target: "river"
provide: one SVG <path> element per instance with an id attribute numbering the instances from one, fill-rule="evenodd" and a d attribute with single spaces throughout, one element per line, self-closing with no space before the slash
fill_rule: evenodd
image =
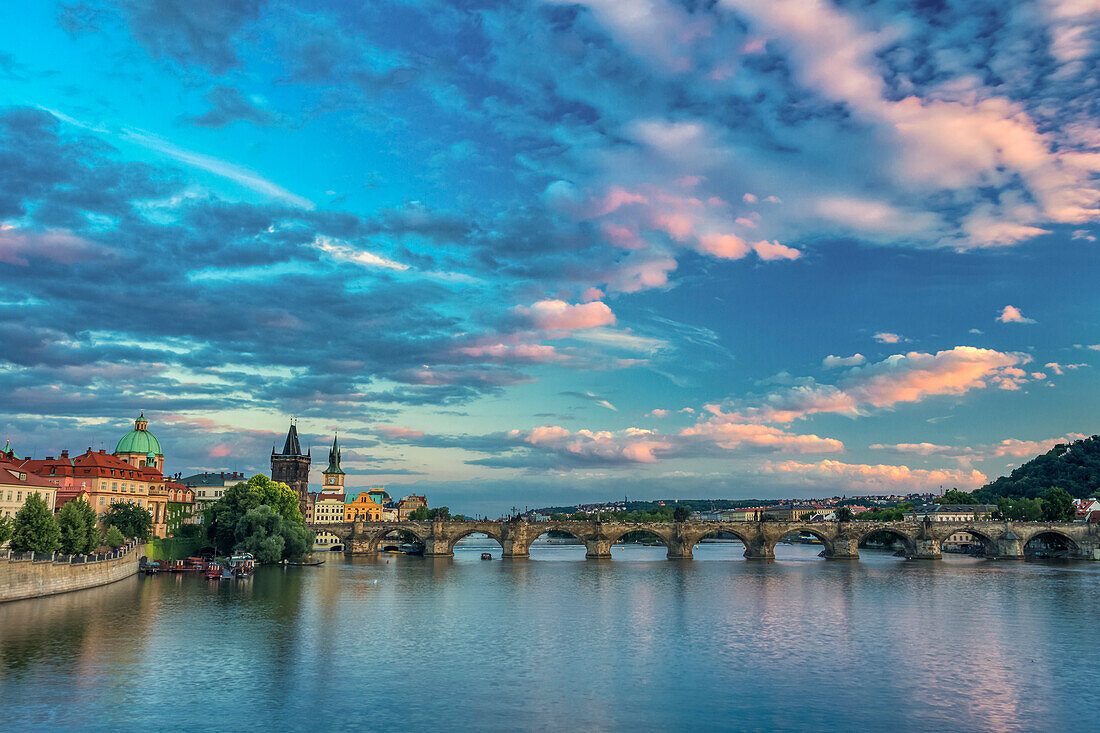
<path id="1" fill-rule="evenodd" d="M 860 562 L 825 561 L 814 546 L 778 546 L 774 563 L 744 561 L 740 545 L 700 544 L 692 561 L 667 561 L 662 547 L 615 547 L 612 561 L 585 561 L 583 546 L 534 546 L 530 560 L 502 561 L 494 543 L 492 562 L 481 560 L 477 541 L 460 544 L 452 561 L 390 555 L 348 558 L 333 554 L 323 567 L 261 568 L 251 580 L 218 582 L 191 575 L 142 576 L 102 588 L 0 606 L 0 727 L 6 730 L 380 730 L 663 730 L 667 729 L 932 731 L 1096 729 L 1093 701 L 1100 674 L 1100 647 L 1094 639 L 1100 595 L 1100 563 L 1044 564 L 948 557 L 939 562 L 903 560 L 866 549 Z"/>

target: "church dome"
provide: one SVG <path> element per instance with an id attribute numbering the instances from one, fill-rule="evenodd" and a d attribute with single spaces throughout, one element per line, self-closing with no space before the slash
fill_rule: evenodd
<path id="1" fill-rule="evenodd" d="M 147 423 L 142 412 L 141 416 L 135 421 L 135 428 L 123 436 L 116 447 L 115 454 L 135 454 L 163 456 L 161 446 L 157 438 L 147 430 Z"/>

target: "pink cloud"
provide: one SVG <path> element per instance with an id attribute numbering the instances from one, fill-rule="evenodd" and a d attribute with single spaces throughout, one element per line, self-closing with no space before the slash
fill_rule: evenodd
<path id="1" fill-rule="evenodd" d="M 424 432 L 420 430 L 415 430 L 400 426 L 396 426 L 376 425 L 375 431 L 386 437 L 393 438 L 419 438 L 424 436 Z"/>
<path id="2" fill-rule="evenodd" d="M 677 266 L 676 260 L 668 256 L 650 257 L 628 259 L 614 271 L 607 275 L 607 282 L 610 290 L 623 293 L 631 293 L 646 289 L 665 287 L 668 283 L 668 273 L 675 270 Z"/>
<path id="3" fill-rule="evenodd" d="M 601 231 L 606 239 L 610 241 L 614 246 L 624 249 L 633 250 L 644 249 L 648 247 L 648 243 L 638 235 L 638 233 L 632 228 L 615 224 L 608 222 L 601 223 Z"/>
<path id="4" fill-rule="evenodd" d="M 874 334 L 873 338 L 881 343 L 897 343 L 902 339 L 898 334 L 890 332 L 879 332 Z"/>
<path id="5" fill-rule="evenodd" d="M 1089 436 L 1078 433 L 1069 433 L 1060 438 L 1053 438 L 1036 441 L 1029 441 L 1014 439 L 1006 439 L 992 447 L 993 455 L 1000 457 L 1008 456 L 1030 458 L 1049 451 L 1057 445 L 1083 439 Z"/>
<path id="6" fill-rule="evenodd" d="M 744 239 L 733 234 L 714 234 L 712 235 L 704 235 L 699 238 L 700 248 L 703 252 L 725 259 L 739 259 L 748 254 L 750 248 Z"/>
<path id="7" fill-rule="evenodd" d="M 799 258 L 802 253 L 798 250 L 781 244 L 777 241 L 759 241 L 752 244 L 754 250 L 761 259 L 767 261 L 784 259 L 791 260 Z"/>
<path id="8" fill-rule="evenodd" d="M 65 264 L 72 264 L 114 254 L 112 250 L 63 230 L 51 230 L 44 232 L 28 232 L 19 230 L 9 224 L 0 229 L 0 262 L 21 266 L 29 266 L 29 259 L 43 259 Z"/>
<path id="9" fill-rule="evenodd" d="M 727 450 L 735 450 L 743 448 L 770 450 L 792 453 L 825 453 L 842 451 L 844 447 L 841 441 L 830 438 L 822 438 L 816 435 L 800 435 L 787 432 L 777 428 L 757 424 L 732 422 L 725 416 L 716 416 L 693 426 L 682 430 L 679 436 L 704 438 Z"/>
<path id="10" fill-rule="evenodd" d="M 594 287 L 590 287 L 583 292 L 580 299 L 585 302 L 596 301 L 602 300 L 605 294 L 598 288 Z"/>
<path id="11" fill-rule="evenodd" d="M 669 415 L 669 410 L 657 408 L 650 411 L 646 416 L 648 417 L 663 418 Z"/>
<path id="12" fill-rule="evenodd" d="M 231 447 L 227 444 L 219 444 L 210 449 L 208 453 L 208 457 L 213 458 L 219 458 L 229 456 L 231 453 Z"/>
<path id="13" fill-rule="evenodd" d="M 617 320 L 610 308 L 600 300 L 579 304 L 571 304 L 559 299 L 537 301 L 529 307 L 519 306 L 514 309 L 517 314 L 529 320 L 537 328 L 544 331 L 555 330 L 572 330 L 585 329 L 614 324 Z"/>
<path id="14" fill-rule="evenodd" d="M 628 191 L 620 187 L 612 186 L 592 212 L 590 216 L 594 218 L 604 216 L 613 212 L 624 206 L 635 204 L 648 204 L 648 199 L 639 193 Z"/>
<path id="15" fill-rule="evenodd" d="M 567 360 L 568 356 L 557 351 L 554 346 L 541 344 L 527 343 L 508 343 L 496 342 L 458 348 L 458 352 L 468 356 L 477 357 L 496 362 L 552 363 Z"/>
<path id="16" fill-rule="evenodd" d="M 1033 319 L 1024 317 L 1020 310 L 1016 307 L 1011 305 L 1006 305 L 996 320 L 1003 323 L 1017 323 L 1032 324 L 1037 322 Z"/>
<path id="17" fill-rule="evenodd" d="M 751 193 L 745 193 L 742 197 L 743 202 L 752 204 L 758 202 L 757 196 Z"/>
<path id="18" fill-rule="evenodd" d="M 560 426 L 544 426 L 533 429 L 525 434 L 517 430 L 510 431 L 509 436 L 539 448 L 548 449 L 571 457 L 611 463 L 657 463 L 657 454 L 669 450 L 672 444 L 654 431 L 632 427 L 620 432 L 581 430 L 574 433 Z"/>
<path id="19" fill-rule="evenodd" d="M 801 384 L 767 395 L 762 405 L 726 415 L 718 406 L 708 405 L 708 410 L 727 419 L 785 423 L 819 413 L 837 413 L 852 416 L 863 415 L 868 408 L 889 408 L 900 403 L 918 402 L 932 396 L 963 394 L 971 390 L 993 386 L 1003 389 L 1016 389 L 1027 380 L 1028 374 L 1016 365 L 1028 363 L 1030 356 L 1018 353 L 1005 353 L 989 349 L 961 346 L 933 354 L 918 352 L 894 355 L 880 362 L 850 369 L 840 386 L 814 383 Z"/>
<path id="20" fill-rule="evenodd" d="M 908 491 L 929 491 L 938 492 L 941 486 L 968 489 L 978 488 L 987 482 L 986 475 L 977 470 L 947 469 L 913 469 L 905 465 L 863 464 L 852 464 L 826 459 L 816 463 L 803 463 L 792 461 L 766 463 L 763 469 L 763 473 L 795 477 L 805 485 L 834 487 L 840 484 L 847 491 L 882 491 L 887 494 Z"/>

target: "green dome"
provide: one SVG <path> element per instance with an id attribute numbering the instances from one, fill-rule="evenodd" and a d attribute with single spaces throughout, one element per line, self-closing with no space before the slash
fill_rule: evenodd
<path id="1" fill-rule="evenodd" d="M 160 443 L 156 437 L 147 430 L 147 422 L 142 414 L 135 422 L 135 428 L 122 437 L 116 447 L 115 454 L 134 453 L 146 455 L 151 453 L 157 456 L 163 455 Z"/>

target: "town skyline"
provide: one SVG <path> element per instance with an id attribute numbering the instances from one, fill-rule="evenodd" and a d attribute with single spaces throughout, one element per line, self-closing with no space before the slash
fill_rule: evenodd
<path id="1" fill-rule="evenodd" d="M 324 451 L 339 432 L 349 493 L 379 485 L 485 515 L 511 507 L 586 504 L 626 494 L 640 498 L 793 498 L 976 489 L 1053 446 L 1100 432 L 1099 129 L 1096 119 L 1094 16 L 980 2 L 982 10 L 727 0 L 710 6 L 650 0 L 638 16 L 596 1 L 485 5 L 385 3 L 386 14 L 350 7 L 215 3 L 203 10 L 158 15 L 131 3 L 32 4 L 0 10 L 10 36 L 0 57 L 0 393 L 0 440 L 33 457 L 111 447 L 142 410 L 173 457 L 165 472 L 267 471 L 268 454 L 296 416 L 304 445 Z"/>

